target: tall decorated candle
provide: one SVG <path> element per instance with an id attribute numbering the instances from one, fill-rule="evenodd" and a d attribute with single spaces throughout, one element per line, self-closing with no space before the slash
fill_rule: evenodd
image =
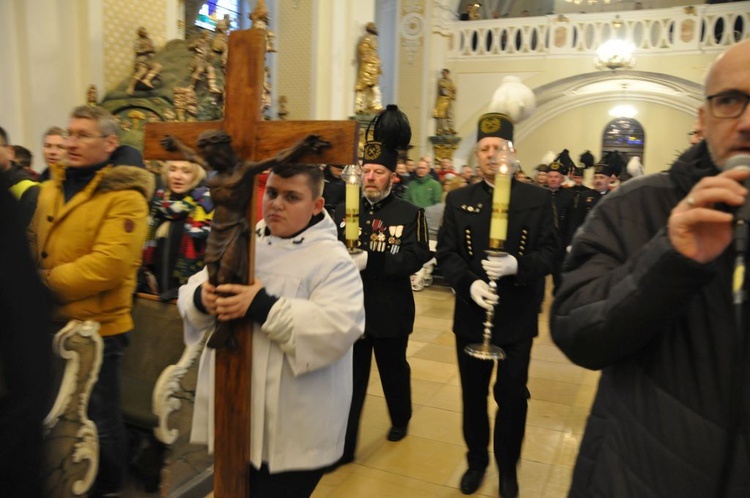
<path id="1" fill-rule="evenodd" d="M 359 228 L 359 212 L 362 178 L 362 172 L 361 167 L 357 164 L 352 164 L 345 167 L 342 173 L 342 179 L 346 182 L 345 203 L 345 236 L 347 248 L 351 251 L 358 250 Z"/>
<path id="2" fill-rule="evenodd" d="M 512 146 L 509 141 L 508 144 L 499 151 L 495 160 L 498 165 L 498 169 L 495 175 L 490 228 L 489 245 L 489 249 L 494 250 L 501 250 L 506 239 L 508 228 L 508 214 L 510 198 L 512 170 L 511 165 L 514 160 Z"/>

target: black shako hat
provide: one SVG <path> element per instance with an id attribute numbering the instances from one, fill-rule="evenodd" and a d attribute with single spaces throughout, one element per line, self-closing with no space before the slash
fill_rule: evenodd
<path id="1" fill-rule="evenodd" d="M 615 174 L 615 168 L 605 163 L 601 162 L 594 165 L 594 174 L 601 174 L 606 176 L 610 176 Z"/>
<path id="2" fill-rule="evenodd" d="M 556 171 L 563 175 L 567 175 L 570 170 L 575 167 L 575 166 L 569 155 L 568 149 L 564 149 L 557 157 L 553 162 L 549 164 L 549 172 Z"/>
<path id="3" fill-rule="evenodd" d="M 366 138 L 370 136 L 370 131 L 372 127 L 372 140 L 368 140 L 363 147 L 363 164 L 378 164 L 386 167 L 391 171 L 395 171 L 399 155 L 398 150 L 407 148 L 411 138 L 411 130 L 408 118 L 395 104 L 390 104 L 368 124 Z"/>
<path id="4" fill-rule="evenodd" d="M 486 137 L 495 137 L 511 141 L 513 140 L 513 123 L 508 115 L 502 113 L 493 112 L 482 115 L 478 120 L 477 142 Z"/>

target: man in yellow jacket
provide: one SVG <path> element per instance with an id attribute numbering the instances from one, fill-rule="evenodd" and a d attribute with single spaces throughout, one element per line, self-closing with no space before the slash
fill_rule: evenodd
<path id="1" fill-rule="evenodd" d="M 125 429 L 120 410 L 120 396 L 121 358 L 133 325 L 131 313 L 133 292 L 136 284 L 136 273 L 141 261 L 141 251 L 147 228 L 148 202 L 153 191 L 154 177 L 144 168 L 111 164 L 110 156 L 119 145 L 119 125 L 109 112 L 99 107 L 83 106 L 73 110 L 66 135 L 67 164 L 53 174 L 53 180 L 42 184 L 37 207 L 30 231 L 30 239 L 41 277 L 54 296 L 53 321 L 60 325 L 72 319 L 100 322 L 104 345 L 103 359 L 98 381 L 93 389 L 88 416 L 97 424 L 100 446 L 99 471 L 90 497 L 115 496 L 124 488 L 127 465 L 127 446 Z"/>

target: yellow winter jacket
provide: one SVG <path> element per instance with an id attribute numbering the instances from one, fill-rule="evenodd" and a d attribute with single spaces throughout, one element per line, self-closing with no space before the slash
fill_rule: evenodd
<path id="1" fill-rule="evenodd" d="M 63 192 L 64 171 L 56 172 L 52 180 L 42 184 L 36 211 L 29 230 L 30 244 L 43 280 L 52 292 L 54 300 L 53 321 L 64 322 L 72 319 L 97 321 L 101 323 L 101 336 L 115 335 L 132 330 L 132 296 L 136 283 L 136 273 L 141 261 L 142 248 L 147 230 L 148 204 L 154 189 L 154 176 L 145 169 L 132 166 L 109 166 L 101 169 L 85 188 L 76 194 L 66 204 Z"/>

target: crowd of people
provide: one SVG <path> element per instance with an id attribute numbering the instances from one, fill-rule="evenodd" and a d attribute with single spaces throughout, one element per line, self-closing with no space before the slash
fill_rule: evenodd
<path id="1" fill-rule="evenodd" d="M 517 167 L 511 184 L 502 257 L 488 252 L 497 159 L 513 139 L 513 121 L 504 114 L 488 113 L 478 119 L 474 167 L 454 167 L 450 158 L 405 158 L 399 151 L 412 137 L 407 117 L 391 104 L 374 121 L 374 136 L 363 147 L 357 248 L 346 250 L 345 190 L 340 167 L 277 162 L 264 175 L 261 219 L 249 234 L 257 239 L 254 284 L 211 282 L 204 261 L 215 209 L 204 169 L 195 161 L 166 162 L 159 178 L 144 167 L 138 152 L 119 143 L 119 124 L 109 112 L 93 105 L 74 108 L 66 128 L 52 127 L 42 136 L 46 169 L 40 176 L 27 148 L 13 145 L 0 127 L 0 201 L 4 207 L 3 253 L 18 263 L 5 281 L 34 302 L 35 312 L 17 314 L 5 296 L 0 303 L 13 326 L 0 336 L 0 429 L 29 428 L 29 437 L 8 438 L 22 472 L 0 469 L 4 488 L 17 496 L 37 496 L 39 482 L 29 476 L 40 463 L 43 405 L 23 395 L 33 381 L 44 382 L 49 373 L 42 367 L 21 383 L 24 362 L 7 354 L 20 326 L 39 334 L 19 355 L 41 355 L 50 333 L 72 319 L 99 321 L 104 347 L 102 366 L 90 400 L 89 416 L 97 426 L 100 453 L 92 497 L 119 495 L 126 483 L 128 450 L 120 403 L 121 366 L 134 325 L 131 313 L 136 290 L 176 303 L 185 322 L 186 342 L 196 342 L 225 322 L 243 319 L 255 322 L 252 371 L 251 490 L 255 497 L 309 497 L 324 474 L 355 461 L 359 426 L 374 354 L 391 423 L 385 437 L 394 444 L 408 436 L 412 410 L 411 373 L 406 353 L 415 315 L 413 291 L 423 287 L 436 266 L 455 295 L 453 328 L 460 379 L 467 467 L 458 484 L 462 494 L 476 493 L 494 456 L 502 498 L 519 496 L 518 469 L 528 409 L 528 368 L 548 275 L 554 283 L 551 329 L 556 344 L 576 364 L 603 371 L 573 476 L 571 496 L 748 496 L 746 399 L 747 307 L 735 269 L 746 253 L 746 220 L 733 224 L 733 208 L 746 204 L 748 171 L 750 148 L 750 40 L 732 45 L 711 67 L 690 145 L 668 172 L 621 182 L 625 158 L 612 151 L 597 161 L 587 150 L 574 162 L 567 148 L 536 167 L 533 180 Z M 206 348 L 201 359 L 191 440 L 212 446 L 214 349 Z M 480 342 L 490 316 L 491 343 L 505 351 L 504 361 L 479 359 L 466 346 Z M 495 402 L 494 430 L 489 418 L 488 393 Z M 212 149 L 199 140 L 201 153 L 209 157 Z M 26 229 L 29 251 L 20 240 Z"/>

